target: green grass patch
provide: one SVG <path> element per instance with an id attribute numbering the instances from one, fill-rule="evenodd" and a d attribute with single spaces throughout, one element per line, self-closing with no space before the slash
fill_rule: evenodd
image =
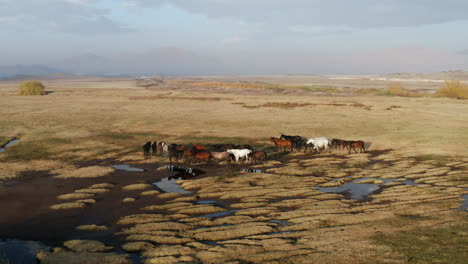
<path id="1" fill-rule="evenodd" d="M 468 225 L 462 224 L 445 227 L 433 228 L 419 228 L 411 230 L 406 230 L 395 234 L 391 234 L 380 232 L 372 237 L 373 241 L 378 244 L 389 246 L 393 252 L 398 253 L 393 257 L 402 263 L 427 264 L 431 263 L 464 264 L 468 258 Z"/>

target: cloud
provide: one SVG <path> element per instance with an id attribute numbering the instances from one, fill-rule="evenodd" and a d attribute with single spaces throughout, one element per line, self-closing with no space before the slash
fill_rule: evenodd
<path id="1" fill-rule="evenodd" d="M 112 20 L 109 16 L 110 10 L 103 8 L 95 7 L 101 0 L 27 0 L 23 1 L 13 0 L 4 0 L 0 2 L 0 21 L 5 22 L 8 27 L 4 27 L 3 30 L 9 30 L 14 32 L 21 31 L 33 31 L 58 32 L 72 34 L 98 34 L 127 32 L 133 30 L 128 27 Z"/>
<path id="2" fill-rule="evenodd" d="M 357 28 L 402 27 L 410 27 L 449 22 L 468 19 L 468 1 L 462 0 L 410 0 L 330 0 L 326 1 L 318 0 L 218 0 L 192 1 L 182 0 L 126 0 L 125 3 L 133 7 L 148 8 L 158 8 L 164 5 L 170 5 L 194 13 L 198 13 L 210 18 L 234 18 L 252 22 L 262 21 L 272 25 L 287 24 L 308 26 L 312 25 L 319 26 L 346 26 Z"/>

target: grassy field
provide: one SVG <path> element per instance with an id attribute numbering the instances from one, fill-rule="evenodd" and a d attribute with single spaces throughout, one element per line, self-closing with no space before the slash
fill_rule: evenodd
<path id="1" fill-rule="evenodd" d="M 434 263 L 463 263 L 468 251 L 466 213 L 457 209 L 468 186 L 468 101 L 445 98 L 384 96 L 377 93 L 348 93 L 342 88 L 306 88 L 296 81 L 289 84 L 300 93 L 261 86 L 247 89 L 241 85 L 212 90 L 180 80 L 171 82 L 185 87 L 140 88 L 132 79 L 82 79 L 45 81 L 47 96 L 17 96 L 19 82 L 0 82 L 0 145 L 15 137 L 21 140 L 0 154 L 0 182 L 19 177 L 26 171 L 50 171 L 61 179 L 102 177 L 114 173 L 110 168 L 78 168 L 75 164 L 97 160 L 121 160 L 132 164 L 165 163 L 165 158 L 142 159 L 141 145 L 148 141 L 164 141 L 172 143 L 244 143 L 268 150 L 272 149 L 268 137 L 284 134 L 366 141 L 371 143 L 370 153 L 348 154 L 344 151 L 320 154 L 291 153 L 267 164 L 254 166 L 268 171 L 264 174 L 230 172 L 182 182 L 182 187 L 195 193 L 183 196 L 156 192 L 150 196 L 165 203 L 141 211 L 142 215 L 134 215 L 120 220 L 126 223 L 118 235 L 127 242 L 121 247 L 141 252 L 147 263 L 312 263 Z M 363 202 L 346 199 L 342 194 L 329 194 L 319 191 L 316 187 L 330 187 L 368 177 L 386 188 L 374 194 L 371 201 Z M 58 197 L 53 209 L 93 207 L 94 199 L 76 200 L 107 194 L 88 191 L 102 189 L 89 187 Z M 151 187 L 139 182 L 113 189 L 127 193 L 126 207 L 138 203 L 139 194 Z M 222 209 L 211 205 L 192 205 L 195 195 L 207 200 L 223 201 L 230 207 Z M 211 220 L 196 217 L 200 215 L 237 209 L 232 215 Z M 216 86 L 217 78 L 211 78 L 202 83 Z M 283 226 L 271 220 L 288 221 L 288 225 Z M 406 180 L 414 181 L 418 186 L 402 184 Z M 397 179 L 386 184 L 385 179 Z M 209 245 L 199 241 L 213 241 Z"/>

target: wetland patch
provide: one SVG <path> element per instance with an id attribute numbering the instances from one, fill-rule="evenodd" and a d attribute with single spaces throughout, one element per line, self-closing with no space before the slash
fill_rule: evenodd
<path id="1" fill-rule="evenodd" d="M 18 140 L 20 139 L 14 138 L 10 140 L 2 146 L 0 148 L 0 153 L 6 151 L 6 148 L 11 146 L 20 141 Z"/>

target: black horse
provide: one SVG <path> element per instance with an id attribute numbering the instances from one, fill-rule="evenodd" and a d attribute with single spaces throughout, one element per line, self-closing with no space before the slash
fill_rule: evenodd
<path id="1" fill-rule="evenodd" d="M 302 137 L 300 136 L 293 136 L 281 134 L 281 135 L 280 139 L 284 139 L 289 140 L 292 142 L 292 148 L 298 150 L 299 152 L 304 144 L 304 141 Z"/>
<path id="2" fill-rule="evenodd" d="M 143 152 L 145 157 L 148 156 L 150 156 L 150 152 L 152 144 L 150 143 L 152 142 L 147 142 L 141 147 L 143 148 Z"/>
<path id="3" fill-rule="evenodd" d="M 157 142 L 155 141 L 151 144 L 152 154 L 154 156 L 158 155 L 157 154 Z"/>

